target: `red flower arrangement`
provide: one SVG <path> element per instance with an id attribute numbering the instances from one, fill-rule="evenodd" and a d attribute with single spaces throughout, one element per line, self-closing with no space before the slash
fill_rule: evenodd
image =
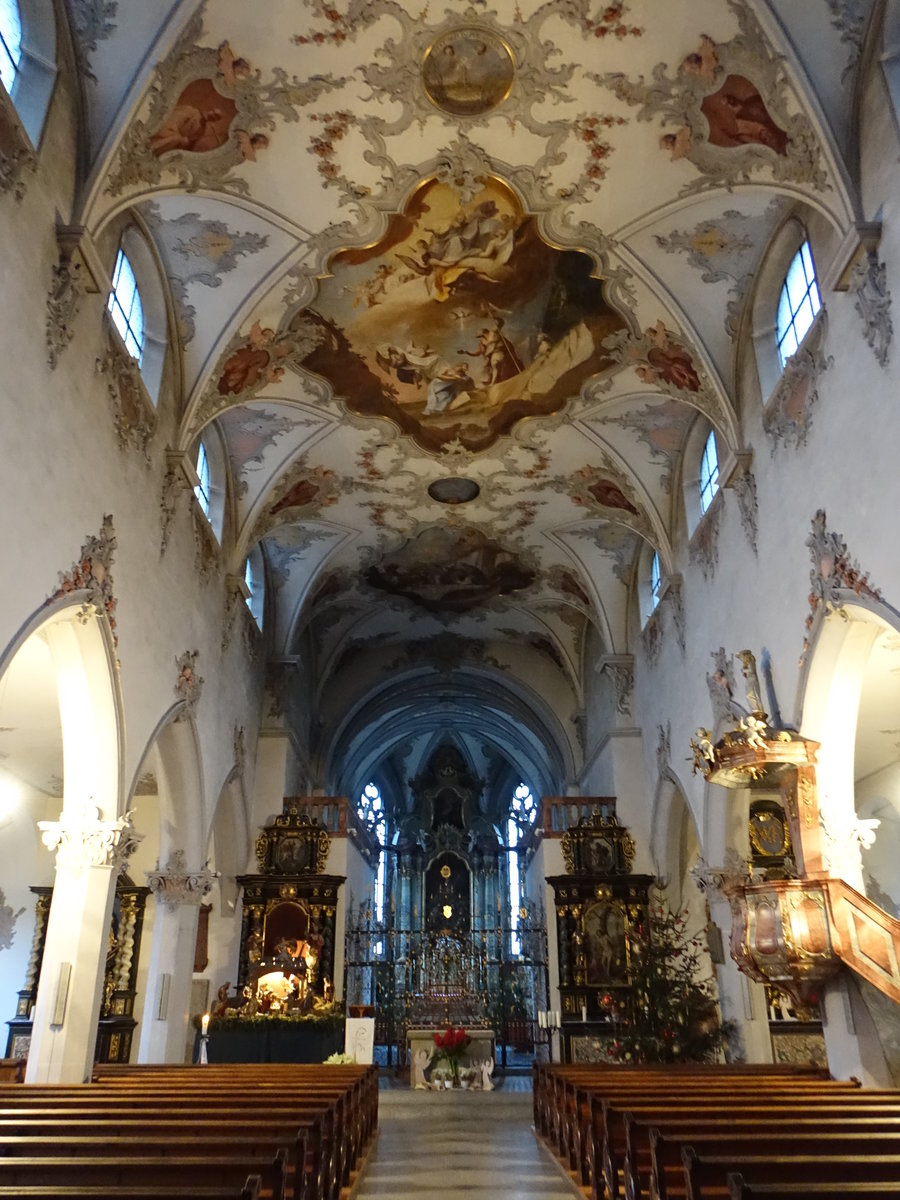
<path id="1" fill-rule="evenodd" d="M 450 1068 L 454 1081 L 458 1080 L 460 1063 L 463 1053 L 470 1043 L 470 1039 L 464 1028 L 449 1027 L 445 1032 L 433 1034 L 433 1039 L 437 1052 L 436 1061 L 446 1061 Z"/>

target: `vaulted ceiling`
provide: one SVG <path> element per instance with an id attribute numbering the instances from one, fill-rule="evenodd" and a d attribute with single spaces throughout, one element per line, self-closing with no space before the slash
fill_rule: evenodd
<path id="1" fill-rule="evenodd" d="M 388 761 L 408 775 L 444 728 L 452 728 L 487 774 L 491 755 L 549 789 L 578 773 L 578 715 L 585 702 L 585 653 L 629 654 L 637 631 L 633 593 L 637 557 L 648 542 L 673 571 L 682 452 L 698 413 L 715 427 L 725 460 L 742 450 L 736 355 L 755 273 L 773 233 L 791 210 L 813 215 L 841 237 L 856 216 L 847 162 L 855 78 L 868 4 L 818 0 L 634 0 L 607 5 L 575 0 L 419 7 L 394 0 L 120 1 L 70 0 L 82 64 L 91 159 L 80 219 L 97 238 L 132 212 L 154 241 L 174 302 L 182 409 L 176 449 L 192 450 L 199 435 L 221 439 L 230 476 L 227 551 L 233 572 L 256 543 L 266 559 L 275 660 L 304 656 L 329 781 L 347 788 Z"/>

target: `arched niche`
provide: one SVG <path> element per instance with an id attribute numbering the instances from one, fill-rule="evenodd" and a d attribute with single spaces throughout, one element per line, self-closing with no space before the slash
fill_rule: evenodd
<path id="1" fill-rule="evenodd" d="M 19 1003 L 9 1011 L 30 1021 L 27 1078 L 29 1082 L 60 1082 L 83 1077 L 93 1058 L 113 900 L 114 873 L 93 872 L 78 864 L 91 861 L 98 822 L 113 823 L 122 815 L 123 719 L 112 629 L 104 609 L 92 594 L 75 590 L 36 612 L 0 656 L 0 708 L 6 733 L 16 734 L 16 721 L 24 722 L 7 761 L 34 793 L 19 813 L 18 832 L 34 847 L 36 843 L 26 826 L 36 819 L 49 821 L 48 837 L 67 827 L 65 865 L 37 843 L 37 856 L 25 856 L 15 872 L 16 887 L 27 889 L 38 881 L 22 877 L 32 868 L 53 887 L 53 897 L 38 926 L 32 917 L 29 932 L 41 934 L 29 943 L 29 964 L 24 977 L 13 978 L 12 986 L 26 992 L 25 1012 Z M 63 1030 L 54 1040 L 49 1031 L 57 981 L 63 961 L 71 965 L 70 992 L 73 998 Z M 50 772 L 43 788 L 34 782 Z M 33 812 L 36 804 L 45 807 L 40 817 Z"/>
<path id="2" fill-rule="evenodd" d="M 802 731 L 819 742 L 817 774 L 826 863 L 832 874 L 841 877 L 895 915 L 900 909 L 900 703 L 900 618 L 886 606 L 871 608 L 849 604 L 843 610 L 824 619 L 813 646 L 805 690 Z"/>
<path id="3" fill-rule="evenodd" d="M 817 776 L 826 868 L 862 892 L 867 892 L 867 873 L 877 892 L 900 899 L 900 871 L 887 861 L 897 858 L 900 805 L 900 731 L 900 720 L 891 719 L 900 698 L 900 618 L 886 606 L 871 608 L 851 603 L 824 619 L 814 640 L 804 689 L 802 734 L 821 743 L 818 753 Z M 874 820 L 883 822 L 878 828 L 864 823 Z"/>

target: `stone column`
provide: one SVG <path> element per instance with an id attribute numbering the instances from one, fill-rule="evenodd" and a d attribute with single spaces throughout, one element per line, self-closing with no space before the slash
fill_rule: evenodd
<path id="1" fill-rule="evenodd" d="M 205 868 L 194 871 L 187 871 L 184 852 L 177 850 L 172 852 L 164 870 L 147 871 L 147 881 L 156 902 L 147 986 L 148 990 L 140 1036 L 138 1062 L 183 1062 L 185 1047 L 200 904 L 209 892 L 217 876 Z"/>
<path id="2" fill-rule="evenodd" d="M 80 1083 L 90 1079 L 94 1059 L 116 878 L 139 839 L 128 814 L 113 821 L 101 820 L 99 810 L 90 801 L 61 813 L 59 821 L 38 822 L 44 844 L 56 854 L 56 872 L 33 1021 L 32 1038 L 26 1073 L 26 1083 Z"/>

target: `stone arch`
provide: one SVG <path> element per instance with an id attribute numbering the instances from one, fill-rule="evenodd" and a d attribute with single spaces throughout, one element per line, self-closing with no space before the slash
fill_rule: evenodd
<path id="1" fill-rule="evenodd" d="M 802 694 L 802 734 L 821 743 L 817 765 L 820 814 L 825 835 L 823 847 L 827 869 L 864 893 L 867 889 L 866 856 L 882 840 L 873 861 L 881 862 L 890 842 L 894 858 L 897 842 L 891 839 L 888 825 L 896 825 L 895 836 L 900 840 L 900 784 L 894 787 L 893 764 L 900 761 L 899 734 L 893 735 L 888 711 L 879 720 L 871 701 L 873 688 L 885 687 L 900 665 L 900 616 L 887 605 L 850 603 L 825 617 L 814 636 Z M 867 764 L 880 764 L 877 774 L 890 773 L 890 794 L 897 794 L 896 806 L 886 798 L 888 821 L 874 812 L 876 794 Z M 866 847 L 867 831 L 859 822 L 874 818 L 883 822 L 882 830 L 868 829 L 875 837 L 872 847 Z M 900 873 L 891 884 L 900 899 Z M 877 890 L 890 892 L 879 882 Z"/>
<path id="2" fill-rule="evenodd" d="M 41 654 L 46 680 L 55 688 L 62 762 L 61 804 L 46 805 L 43 840 L 56 854 L 51 881 L 54 891 L 48 914 L 40 974 L 32 1017 L 32 1033 L 27 1072 L 28 1082 L 82 1081 L 90 1070 L 101 1000 L 106 946 L 113 899 L 119 840 L 116 830 L 124 824 L 122 776 L 124 725 L 112 627 L 107 612 L 88 591 L 76 590 L 33 613 L 0 657 L 0 681 L 14 673 L 19 655 Z M 68 984 L 64 1021 L 54 1020 L 56 997 L 64 979 Z M 47 717 L 53 706 L 48 702 L 44 710 Z"/>

